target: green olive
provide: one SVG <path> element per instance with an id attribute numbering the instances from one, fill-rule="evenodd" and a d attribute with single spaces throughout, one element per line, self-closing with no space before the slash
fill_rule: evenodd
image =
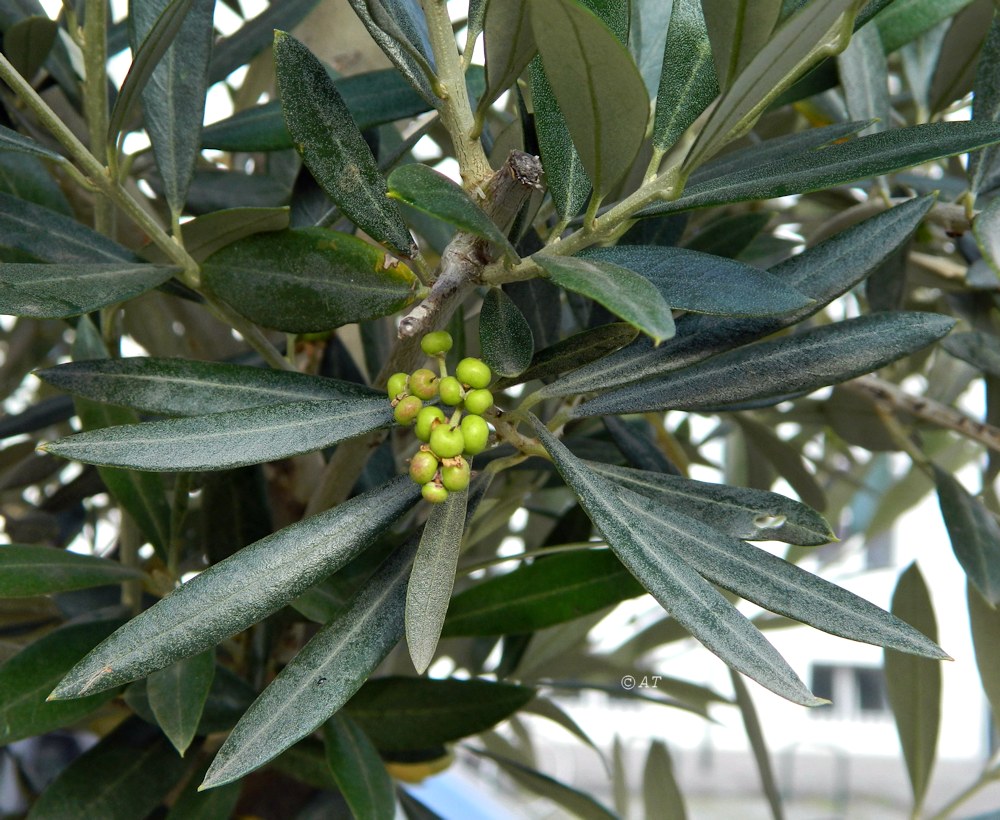
<path id="1" fill-rule="evenodd" d="M 493 397 L 491 392 L 483 388 L 468 391 L 464 401 L 464 408 L 467 412 L 478 416 L 481 415 L 493 405 Z"/>
<path id="2" fill-rule="evenodd" d="M 446 405 L 455 406 L 461 403 L 464 397 L 464 391 L 458 379 L 452 376 L 448 376 L 440 380 L 439 385 L 439 393 L 441 401 Z"/>
<path id="3" fill-rule="evenodd" d="M 432 452 L 421 450 L 414 455 L 410 462 L 409 473 L 414 482 L 424 485 L 433 480 L 439 468 L 439 462 Z"/>
<path id="4" fill-rule="evenodd" d="M 484 388 L 488 386 L 491 380 L 492 376 L 490 369 L 486 364 L 479 359 L 475 358 L 466 358 L 461 360 L 457 366 L 455 375 L 462 384 L 467 385 L 473 388 Z"/>
<path id="5" fill-rule="evenodd" d="M 424 400 L 430 400 L 436 397 L 438 393 L 439 377 L 431 370 L 422 368 L 415 371 L 409 376 L 409 389 L 412 394 Z"/>
<path id="6" fill-rule="evenodd" d="M 421 347 L 424 353 L 430 356 L 434 356 L 446 353 L 451 349 L 453 342 L 451 335 L 445 331 L 438 331 L 427 334 L 421 339 Z"/>
<path id="7" fill-rule="evenodd" d="M 433 453 L 440 458 L 450 458 L 460 455 L 466 447 L 463 434 L 460 428 L 444 425 L 439 425 L 431 432 L 430 441 L 430 447 Z"/>
<path id="8" fill-rule="evenodd" d="M 448 498 L 448 490 L 442 485 L 432 481 L 423 485 L 422 491 L 422 495 L 425 500 L 431 503 L 442 503 Z"/>
<path id="9" fill-rule="evenodd" d="M 425 406 L 418 414 L 416 419 L 415 434 L 418 439 L 424 442 L 429 442 L 433 428 L 439 424 L 446 422 L 446 416 L 439 406 Z"/>
<path id="10" fill-rule="evenodd" d="M 471 469 L 469 463 L 463 458 L 459 456 L 450 463 L 442 466 L 441 471 L 443 485 L 448 490 L 454 492 L 459 492 L 466 489 L 470 484 Z"/>
<path id="11" fill-rule="evenodd" d="M 387 384 L 387 392 L 390 400 L 394 399 L 401 394 L 407 391 L 409 375 L 403 372 L 397 372 L 390 377 Z"/>
<path id="12" fill-rule="evenodd" d="M 485 450 L 489 439 L 489 428 L 485 420 L 477 415 L 467 415 L 461 419 L 461 428 L 465 442 L 465 448 L 463 452 L 467 455 L 475 455 Z"/>
<path id="13" fill-rule="evenodd" d="M 423 406 L 422 400 L 415 396 L 407 396 L 401 400 L 396 406 L 394 410 L 394 417 L 399 424 L 406 425 L 412 425 Z"/>

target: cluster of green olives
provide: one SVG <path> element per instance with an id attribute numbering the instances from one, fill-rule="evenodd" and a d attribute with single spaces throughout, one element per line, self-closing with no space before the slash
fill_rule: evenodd
<path id="1" fill-rule="evenodd" d="M 464 358 L 458 363 L 453 376 L 448 373 L 445 356 L 454 344 L 451 335 L 443 330 L 426 334 L 421 341 L 422 351 L 437 360 L 438 372 L 423 367 L 410 374 L 398 372 L 389 379 L 387 389 L 396 421 L 402 425 L 414 426 L 416 436 L 423 444 L 410 461 L 409 474 L 414 481 L 422 486 L 422 496 L 431 503 L 442 503 L 450 493 L 465 490 L 470 483 L 471 469 L 468 458 L 487 448 L 490 430 L 482 416 L 493 404 L 493 395 L 487 388 L 492 378 L 490 368 L 478 358 Z M 452 408 L 450 416 L 444 408 Z"/>

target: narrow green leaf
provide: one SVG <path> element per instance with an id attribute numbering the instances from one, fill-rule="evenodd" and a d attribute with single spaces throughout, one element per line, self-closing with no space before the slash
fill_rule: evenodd
<path id="1" fill-rule="evenodd" d="M 149 704 L 158 724 L 163 730 L 173 746 L 182 757 L 195 736 L 214 677 L 215 667 L 214 651 L 207 651 L 196 655 L 179 660 L 170 665 L 151 674 L 147 682 L 147 695 Z"/>
<path id="2" fill-rule="evenodd" d="M 70 702 L 56 703 L 45 701 L 52 688 L 80 658 L 120 625 L 121 621 L 100 620 L 65 626 L 50 633 L 28 645 L 0 667 L 0 744 L 4 745 L 23 738 L 39 735 L 76 722 L 97 709 L 118 693 L 111 690 Z"/>
<path id="3" fill-rule="evenodd" d="M 537 0 L 530 4 L 532 24 L 547 78 L 555 94 L 582 162 L 598 196 L 605 197 L 629 170 L 643 140 L 649 113 L 649 100 L 643 80 L 626 48 L 597 16 L 572 0 Z"/>
<path id="4" fill-rule="evenodd" d="M 90 817 L 105 820 L 134 820 L 152 813 L 183 776 L 186 765 L 159 731 L 137 719 L 124 723 L 64 769 L 35 802 L 29 815 L 34 820 L 64 820 L 68 817 Z"/>
<path id="5" fill-rule="evenodd" d="M 783 22 L 727 89 L 713 110 L 684 162 L 682 175 L 702 164 L 726 144 L 748 132 L 771 103 L 809 69 L 825 57 L 835 55 L 846 47 L 852 33 L 854 18 L 864 0 L 825 0 L 809 3 Z"/>
<path id="6" fill-rule="evenodd" d="M 666 511 L 650 499 L 619 487 L 589 470 L 535 418 L 531 417 L 535 431 L 560 472 L 620 560 L 667 611 L 696 638 L 721 659 L 777 694 L 801 705 L 819 705 L 825 701 L 812 695 L 788 664 L 758 630 L 685 560 L 704 549 L 705 543 L 678 530 L 676 522 L 683 519 L 683 526 L 697 530 L 708 527 L 673 513 L 674 525 L 670 526 L 662 516 Z M 664 545 L 664 526 L 673 531 L 670 547 Z M 714 532 L 706 541 L 711 544 L 726 537 Z M 686 546 L 684 558 L 676 551 Z"/>
<path id="7" fill-rule="evenodd" d="M 120 507 L 132 517 L 142 533 L 152 544 L 161 560 L 166 560 L 170 537 L 170 525 L 171 511 L 166 499 L 162 477 L 154 473 L 145 473 L 100 466 L 99 471 L 102 480 Z M 83 431 L 94 431 L 118 425 L 136 426 L 138 419 L 132 411 L 78 398 L 73 401 Z M 72 353 L 75 359 L 106 358 L 109 354 L 100 333 L 88 317 L 82 317 L 77 323 Z"/>
<path id="8" fill-rule="evenodd" d="M 853 136 L 872 124 L 871 121 L 853 121 L 815 128 L 771 138 L 749 146 L 724 153 L 695 170 L 688 179 L 688 189 L 711 179 L 722 178 L 739 171 L 748 171 L 762 165 L 826 146 Z"/>
<path id="9" fill-rule="evenodd" d="M 1000 651 L 1000 611 L 988 604 L 971 584 L 967 584 L 967 597 L 971 634 L 975 651 L 976 662 L 984 692 L 989 702 L 993 715 L 994 726 L 1000 719 Z"/>
<path id="10" fill-rule="evenodd" d="M 211 688 L 207 697 L 196 734 L 201 735 L 230 731 L 243 713 L 250 706 L 257 694 L 257 690 L 242 678 L 224 666 L 217 664 Z M 148 700 L 147 691 L 148 677 L 137 681 L 126 687 L 123 699 L 127 705 L 148 723 L 158 725 Z"/>
<path id="11" fill-rule="evenodd" d="M 152 23 L 135 53 L 130 67 L 111 111 L 107 141 L 109 147 L 116 145 L 119 135 L 125 127 L 142 92 L 146 87 L 154 71 L 178 35 L 196 0 L 170 0 Z"/>
<path id="12" fill-rule="evenodd" d="M 182 211 L 199 150 L 201 128 L 204 117 L 208 67 L 214 32 L 212 23 L 215 0 L 194 0 L 169 46 L 153 69 L 141 94 L 145 126 L 148 132 L 165 193 L 166 202 L 172 213 L 179 215 Z M 158 15 L 165 11 L 169 0 L 130 2 L 129 24 L 132 30 L 133 48 L 150 34 L 156 24 Z"/>
<path id="13" fill-rule="evenodd" d="M 451 492 L 444 503 L 433 508 L 424 527 L 408 584 L 405 605 L 405 633 L 410 656 L 418 674 L 423 674 L 433 660 L 451 598 L 466 519 L 468 492 Z"/>
<path id="14" fill-rule="evenodd" d="M 730 676 L 735 692 L 737 705 L 741 713 L 745 729 L 756 763 L 764 794 L 770 807 L 773 818 L 780 820 L 784 817 L 781 795 L 775 779 L 769 752 L 762 728 L 753 700 L 747 687 L 739 673 L 730 669 Z"/>
<path id="15" fill-rule="evenodd" d="M 354 236 L 322 228 L 303 228 L 254 235 L 228 245 L 208 258 L 202 269 L 205 282 L 221 297 L 244 315 L 261 325 L 295 333 L 320 332 L 354 322 L 386 316 L 410 304 L 416 297 L 419 280 L 407 266 L 380 249 Z"/>
<path id="16" fill-rule="evenodd" d="M 855 120 L 878 120 L 861 133 L 866 134 L 886 130 L 889 126 L 891 108 L 888 83 L 888 70 L 886 58 L 877 27 L 868 25 L 855 32 L 848 46 L 837 58 L 838 71 L 850 117 Z"/>
<path id="17" fill-rule="evenodd" d="M 601 390 L 673 371 L 798 323 L 859 283 L 912 233 L 933 204 L 933 196 L 915 199 L 870 218 L 783 262 L 771 269 L 772 274 L 814 301 L 806 308 L 781 317 L 758 319 L 719 319 L 707 316 L 684 316 L 679 321 L 681 332 L 675 338 L 655 349 L 649 340 L 639 339 L 630 346 L 582 368 L 541 389 L 543 395 L 564 395 Z"/>
<path id="18" fill-rule="evenodd" d="M 542 252 L 531 257 L 557 285 L 595 300 L 630 324 L 651 337 L 657 343 L 672 337 L 675 331 L 671 310 L 656 287 L 641 275 L 609 262 L 573 257 L 556 256 Z"/>
<path id="19" fill-rule="evenodd" d="M 463 189 L 442 174 L 421 163 L 410 163 L 396 168 L 388 178 L 389 196 L 469 233 L 485 238 L 505 249 L 510 253 L 514 253 L 505 235 Z"/>
<path id="20" fill-rule="evenodd" d="M 643 795 L 647 818 L 655 816 L 664 820 L 684 820 L 687 816 L 686 808 L 682 793 L 674 775 L 672 760 L 666 745 L 662 740 L 654 740 L 650 745 L 643 772 Z M 731 672 L 734 676 L 739 673 Z"/>
<path id="21" fill-rule="evenodd" d="M 953 17 L 942 41 L 931 85 L 929 108 L 930 113 L 942 112 L 955 102 L 962 101 L 973 88 L 981 52 L 995 14 L 995 4 L 981 0 L 967 6 Z"/>
<path id="22" fill-rule="evenodd" d="M 502 377 L 515 377 L 523 373 L 531 364 L 534 351 L 534 342 L 530 326 L 516 304 L 500 288 L 491 288 L 484 298 L 479 319 L 481 355 L 494 373 Z"/>
<path id="23" fill-rule="evenodd" d="M 480 582 L 458 594 L 452 601 L 444 627 L 443 636 L 496 635 L 529 633 L 575 619 L 644 593 L 644 589 L 632 576 L 613 553 L 603 550 L 583 550 L 579 552 L 557 554 L 523 565 L 512 571 Z"/>
<path id="24" fill-rule="evenodd" d="M 140 570 L 123 565 L 119 562 L 94 556 L 78 554 L 61 549 L 35 545 L 5 544 L 0 546 L 0 598 L 14 598 L 48 594 L 111 584 L 118 584 L 130 579 L 142 578 L 144 574 Z"/>
<path id="25" fill-rule="evenodd" d="M 688 187 L 680 198 L 672 202 L 654 205 L 639 212 L 641 217 L 739 201 L 773 198 L 793 194 L 807 193 L 895 171 L 1000 142 L 1000 124 L 977 122 L 940 122 L 895 129 L 791 156 L 746 170 L 736 172 Z"/>
<path id="26" fill-rule="evenodd" d="M 986 374 L 1000 378 L 1000 339 L 990 334 L 980 331 L 972 331 L 952 334 L 941 342 L 941 347 L 947 352 L 981 370 Z"/>
<path id="27" fill-rule="evenodd" d="M 586 253 L 584 258 L 601 260 L 633 271 L 648 279 L 659 291 L 665 302 L 675 309 L 734 316 L 749 316 L 785 313 L 808 306 L 813 301 L 776 276 L 740 262 L 688 249 L 663 246 L 618 245 L 612 247 L 595 249 Z"/>
<path id="28" fill-rule="evenodd" d="M 493 761 L 509 776 L 522 787 L 533 793 L 545 798 L 567 810 L 572 816 L 590 820 L 616 820 L 616 816 L 605 807 L 588 794 L 573 788 L 539 771 L 514 760 L 491 753 L 485 750 L 472 748 L 473 753 Z"/>
<path id="29" fill-rule="evenodd" d="M 712 51 L 700 0 L 673 0 L 657 95 L 652 144 L 661 151 L 669 149 L 719 93 L 718 81 L 714 69 Z"/>
<path id="30" fill-rule="evenodd" d="M 277 77 L 286 124 L 306 165 L 325 192 L 358 227 L 402 256 L 411 257 L 418 251 L 397 207 L 386 198 L 386 183 L 346 104 L 321 63 L 301 42 L 281 31 L 275 33 L 274 50 Z"/>
<path id="31" fill-rule="evenodd" d="M 967 492 L 959 481 L 947 471 L 935 466 L 934 475 L 941 510 L 955 555 L 970 581 L 989 604 L 994 607 L 1000 604 L 1000 524 L 981 502 Z"/>
<path id="32" fill-rule="evenodd" d="M 574 408 L 573 417 L 641 412 L 649 410 L 711 408 L 748 401 L 808 392 L 820 387 L 843 382 L 874 370 L 923 348 L 947 334 L 954 325 L 954 320 L 937 314 L 897 312 L 870 315 L 810 329 L 797 334 L 736 349 L 656 379 L 611 391 Z"/>
<path id="33" fill-rule="evenodd" d="M 396 804 L 393 783 L 375 747 L 361 729 L 344 712 L 336 714 L 325 723 L 323 729 L 326 756 L 335 780 L 354 817 L 376 820 L 392 820 L 396 810 Z"/>
<path id="34" fill-rule="evenodd" d="M 42 445 L 40 449 L 75 461 L 133 469 L 170 472 L 215 470 L 271 461 L 324 448 L 350 438 L 387 426 L 392 423 L 392 409 L 384 398 L 374 397 L 303 401 L 212 414 L 101 429 L 73 435 Z"/>
<path id="35" fill-rule="evenodd" d="M 485 15 L 483 23 L 487 86 L 477 106 L 477 116 L 482 118 L 492 103 L 518 79 L 534 56 L 537 50 L 529 18 L 529 0 L 509 0 L 505 2 L 491 2 L 486 4 Z"/>
<path id="36" fill-rule="evenodd" d="M 183 224 L 184 245 L 187 252 L 197 261 L 203 261 L 217 251 L 236 241 L 255 234 L 284 230 L 289 227 L 290 211 L 288 207 L 235 207 L 204 214 Z M 143 248 L 143 256 L 151 262 L 166 263 L 171 260 L 158 248 L 148 245 Z"/>
<path id="37" fill-rule="evenodd" d="M 875 16 L 874 21 L 882 40 L 885 53 L 889 54 L 933 28 L 941 22 L 950 18 L 971 2 L 971 0 L 895 0 Z"/>
<path id="38" fill-rule="evenodd" d="M 884 661 L 888 698 L 896 723 L 914 797 L 914 815 L 919 815 L 935 760 L 940 721 L 941 701 L 941 670 L 939 662 L 886 650 Z M 913 563 L 900 577 L 893 595 L 891 609 L 894 615 L 910 623 L 932 639 L 936 639 L 937 627 L 933 608 L 927 587 L 917 565 Z"/>
<path id="39" fill-rule="evenodd" d="M 386 0 L 347 0 L 369 33 L 386 55 L 417 91 L 432 105 L 438 101 L 433 89 L 434 64 L 425 21 L 414 0 L 394 0 L 387 4 Z"/>
<path id="40" fill-rule="evenodd" d="M 40 158 L 62 163 L 67 161 L 62 155 L 45 147 L 31 138 L 21 134 L 6 127 L 0 126 L 0 146 L 3 150 L 29 154 Z"/>
<path id="41" fill-rule="evenodd" d="M 430 104 L 421 97 L 397 70 L 391 68 L 331 79 L 360 131 L 402 119 L 416 116 L 431 110 Z M 275 151 L 294 147 L 294 142 L 286 127 L 279 100 L 269 102 L 240 111 L 205 128 L 202 133 L 202 147 L 233 151 Z M 482 82 L 481 72 L 473 69 L 469 74 L 469 81 Z"/>
<path id="42" fill-rule="evenodd" d="M 87 313 L 117 302 L 125 301 L 157 287 L 179 272 L 180 268 L 123 262 L 113 263 L 86 263 L 74 262 L 69 264 L 29 263 L 0 263 L 0 314 L 16 315 L 37 318 L 64 318 Z"/>
<path id="43" fill-rule="evenodd" d="M 975 81 L 972 108 L 972 120 L 980 122 L 996 122 L 1000 117 L 1000 55 L 1000 15 L 995 14 L 980 53 Z M 968 171 L 972 193 L 977 194 L 993 191 L 1000 180 L 1000 148 L 993 145 L 969 154 Z"/>
<path id="44" fill-rule="evenodd" d="M 568 221 L 582 210 L 591 192 L 592 185 L 573 141 L 563 112 L 543 68 L 541 57 L 537 57 L 530 63 L 529 71 L 535 130 L 539 145 L 539 151 L 545 173 L 548 191 L 561 218 Z"/>
<path id="45" fill-rule="evenodd" d="M 638 331 L 627 322 L 607 324 L 580 332 L 542 350 L 535 354 L 529 367 L 516 378 L 504 378 L 497 381 L 497 389 L 538 379 L 544 380 L 601 359 L 605 356 L 623 347 L 636 338 Z"/>
<path id="46" fill-rule="evenodd" d="M 1000 230 L 1000 198 L 995 197 L 974 217 L 972 225 L 974 237 L 983 257 L 994 273 L 1000 276 L 1000 240 L 998 240 L 998 230 Z"/>
<path id="47" fill-rule="evenodd" d="M 0 145 L 0 191 L 25 201 L 37 204 L 63 214 L 72 215 L 72 209 L 62 189 L 45 162 L 36 156 L 30 156 L 19 150 L 4 150 Z M 32 257 L 5 250 L 6 261 L 35 261 Z"/>
<path id="48" fill-rule="evenodd" d="M 44 15 L 34 15 L 25 17 L 3 31 L 3 53 L 21 76 L 31 81 L 46 60 L 56 40 L 58 29 L 57 22 Z"/>
<path id="49" fill-rule="evenodd" d="M 0 193 L 0 229 L 2 233 L 4 246 L 24 251 L 40 260 L 55 263 L 92 262 L 115 263 L 139 262 L 132 252 L 100 234 L 86 227 L 76 220 L 18 198 Z"/>
<path id="50" fill-rule="evenodd" d="M 316 582 L 333 573 L 353 559 L 418 499 L 416 485 L 407 477 L 402 477 L 356 497 L 324 513 L 307 518 L 259 541 L 207 569 L 133 619 L 75 666 L 52 693 L 53 698 L 75 698 L 134 680 L 181 659 L 203 651 L 272 614 Z"/>
<path id="51" fill-rule="evenodd" d="M 214 759 L 202 785 L 206 789 L 232 782 L 268 762 L 297 741 L 313 732 L 343 706 L 402 637 L 405 589 L 415 545 L 411 540 L 410 545 L 398 549 L 363 587 L 346 608 L 316 634 L 264 691 L 242 717 Z"/>
<path id="52" fill-rule="evenodd" d="M 137 357 L 73 362 L 37 371 L 36 375 L 47 383 L 67 392 L 95 401 L 132 408 L 147 413 L 182 416 L 193 416 L 311 400 L 330 400 L 375 397 L 383 394 L 360 384 L 295 372 L 216 362 L 203 362 L 194 360 Z"/>
<path id="53" fill-rule="evenodd" d="M 947 656 L 934 642 L 883 610 L 857 596 L 765 551 L 722 533 L 707 524 L 692 518 L 657 500 L 639 495 L 626 488 L 619 488 L 620 517 L 631 516 L 670 538 L 670 548 L 684 561 L 711 582 L 769 610 L 845 638 L 939 659 Z M 586 480 L 595 480 L 607 487 L 618 487 L 588 470 Z M 581 469 L 586 469 L 585 463 L 579 462 Z"/>
<path id="54" fill-rule="evenodd" d="M 777 23 L 783 0 L 702 0 L 702 4 L 706 29 L 711 42 L 711 50 L 719 86 L 723 91 L 727 89 L 768 41 Z"/>
<path id="55" fill-rule="evenodd" d="M 812 508 L 779 494 L 761 490 L 696 481 L 683 477 L 590 461 L 586 465 L 614 482 L 651 498 L 657 499 L 688 516 L 703 520 L 714 528 L 733 537 L 746 540 L 774 540 L 807 546 L 817 546 L 837 539 L 826 520 Z"/>
<path id="56" fill-rule="evenodd" d="M 347 704 L 346 711 L 366 732 L 378 748 L 386 750 L 422 749 L 460 739 L 484 731 L 515 712 L 535 697 L 535 690 L 529 687 L 486 680 L 433 679 L 408 677 L 388 677 L 370 680 Z"/>

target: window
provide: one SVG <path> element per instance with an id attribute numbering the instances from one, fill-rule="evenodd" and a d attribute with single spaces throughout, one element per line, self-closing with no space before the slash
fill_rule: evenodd
<path id="1" fill-rule="evenodd" d="M 831 704 L 811 710 L 810 714 L 819 718 L 843 720 L 857 720 L 874 719 L 890 715 L 882 668 L 847 665 L 815 664 L 811 670 L 811 689 L 817 696 L 830 700 Z"/>

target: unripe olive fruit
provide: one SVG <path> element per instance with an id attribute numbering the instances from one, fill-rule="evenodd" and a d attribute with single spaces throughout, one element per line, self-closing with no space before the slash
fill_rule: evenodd
<path id="1" fill-rule="evenodd" d="M 423 337 L 421 341 L 421 347 L 424 353 L 430 356 L 446 353 L 451 349 L 453 342 L 451 335 L 445 331 L 437 331 L 428 334 Z"/>
<path id="2" fill-rule="evenodd" d="M 491 381 L 491 372 L 489 367 L 485 363 L 478 359 L 474 358 L 465 358 L 458 363 L 455 374 L 460 382 L 473 388 L 485 388 Z"/>
<path id="3" fill-rule="evenodd" d="M 440 458 L 449 458 L 460 455 L 465 448 L 464 436 L 461 429 L 451 427 L 447 425 L 439 425 L 431 432 L 430 441 L 430 447 L 433 453 Z"/>
<path id="4" fill-rule="evenodd" d="M 470 413 L 478 416 L 482 414 L 493 405 L 493 398 L 492 394 L 489 390 L 481 388 L 472 390 L 467 393 L 464 402 L 464 408 Z"/>
<path id="5" fill-rule="evenodd" d="M 433 481 L 439 467 L 439 462 L 432 452 L 421 450 L 414 455 L 410 462 L 409 473 L 411 478 L 417 483 L 423 485 Z"/>
<path id="6" fill-rule="evenodd" d="M 458 379 L 452 376 L 448 376 L 440 380 L 439 385 L 439 395 L 442 402 L 447 405 L 456 406 L 461 403 L 464 397 L 464 391 Z"/>
<path id="7" fill-rule="evenodd" d="M 486 448 L 489 438 L 489 428 L 485 420 L 477 415 L 466 415 L 461 422 L 461 428 L 465 442 L 465 448 L 463 452 L 468 455 L 475 455 L 481 452 Z"/>
<path id="8" fill-rule="evenodd" d="M 412 394 L 422 399 L 427 400 L 435 398 L 438 393 L 439 377 L 431 370 L 422 368 L 415 371 L 409 376 L 409 389 Z"/>
<path id="9" fill-rule="evenodd" d="M 443 411 L 437 406 L 426 406 L 418 414 L 416 419 L 415 434 L 418 439 L 425 442 L 429 441 L 433 428 L 437 425 L 434 423 L 446 423 L 446 417 Z"/>
<path id="10" fill-rule="evenodd" d="M 442 503 L 448 498 L 448 490 L 443 486 L 435 482 L 431 482 L 423 485 L 422 491 L 422 495 L 425 500 L 431 503 Z"/>
<path id="11" fill-rule="evenodd" d="M 387 392 L 390 400 L 395 399 L 399 394 L 404 393 L 407 389 L 409 375 L 403 372 L 397 372 L 390 377 L 387 384 Z"/>
<path id="12" fill-rule="evenodd" d="M 397 422 L 403 425 L 408 425 L 413 424 L 419 412 L 423 406 L 422 400 L 415 396 L 407 396 L 400 401 L 396 406 L 394 410 L 394 416 Z"/>
<path id="13" fill-rule="evenodd" d="M 442 466 L 441 470 L 443 486 L 448 490 L 454 492 L 459 492 L 466 489 L 470 484 L 471 469 L 469 464 L 464 458 L 458 457 L 455 463 Z"/>

